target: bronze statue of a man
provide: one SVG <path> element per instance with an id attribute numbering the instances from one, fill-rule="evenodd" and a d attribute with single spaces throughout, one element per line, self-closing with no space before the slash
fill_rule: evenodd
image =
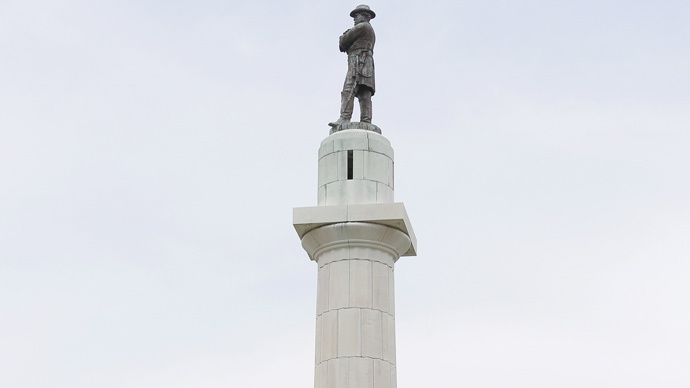
<path id="1" fill-rule="evenodd" d="M 354 27 L 344 32 L 339 39 L 339 50 L 348 54 L 348 68 L 341 96 L 340 118 L 334 122 L 328 124 L 332 127 L 337 128 L 342 124 L 350 121 L 353 111 L 354 99 L 356 95 L 360 105 L 360 122 L 372 123 L 372 105 L 371 98 L 375 92 L 375 81 L 373 51 L 375 40 L 375 32 L 369 21 L 377 15 L 366 5 L 359 5 L 349 14 L 354 20 Z"/>

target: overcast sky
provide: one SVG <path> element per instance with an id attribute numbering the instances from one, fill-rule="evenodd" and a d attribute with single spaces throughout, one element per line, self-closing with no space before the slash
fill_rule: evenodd
<path id="1" fill-rule="evenodd" d="M 317 266 L 306 255 L 292 226 L 292 208 L 317 205 L 317 150 L 338 110 L 347 57 L 338 51 L 338 36 L 353 24 L 349 12 L 359 3 L 338 1 L 178 1 L 0 0 L 0 387 L 30 388 L 310 387 L 313 382 Z M 398 387 L 585 388 L 689 387 L 690 379 L 690 2 L 678 0 L 516 1 L 442 0 L 438 1 L 372 1 L 377 85 L 373 118 L 395 149 L 396 202 L 404 202 L 418 239 L 418 257 L 402 258 L 395 266 Z"/>

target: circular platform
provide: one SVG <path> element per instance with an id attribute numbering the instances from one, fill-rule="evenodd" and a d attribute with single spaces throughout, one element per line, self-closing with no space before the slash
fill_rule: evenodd
<path id="1" fill-rule="evenodd" d="M 370 123 L 362 122 L 345 122 L 337 126 L 331 128 L 329 134 L 331 135 L 334 133 L 344 130 L 353 129 L 359 129 L 371 131 L 381 134 L 381 129 L 377 126 Z"/>

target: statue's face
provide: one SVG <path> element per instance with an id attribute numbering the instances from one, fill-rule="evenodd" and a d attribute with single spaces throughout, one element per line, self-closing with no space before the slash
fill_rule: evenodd
<path id="1" fill-rule="evenodd" d="M 363 22 L 369 21 L 369 19 L 368 15 L 362 12 L 356 12 L 353 17 L 355 25 L 360 23 Z"/>

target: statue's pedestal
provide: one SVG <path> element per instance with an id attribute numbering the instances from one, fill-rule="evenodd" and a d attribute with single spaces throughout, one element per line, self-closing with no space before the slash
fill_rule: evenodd
<path id="1" fill-rule="evenodd" d="M 393 161 L 394 153 L 389 141 L 383 136 L 372 131 L 358 129 L 340 130 L 329 136 L 322 141 L 318 153 L 318 206 L 382 203 L 394 203 L 394 184 Z"/>
<path id="2" fill-rule="evenodd" d="M 362 387 L 395 388 L 397 384 L 395 340 L 394 266 L 400 256 L 416 256 L 416 239 L 403 204 L 393 202 L 393 150 L 388 140 L 380 134 L 379 128 L 367 123 L 346 123 L 359 128 L 337 131 L 322 141 L 319 153 L 318 206 L 293 209 L 293 224 L 309 257 L 318 264 L 315 370 L 315 388 Z M 377 129 L 366 129 L 361 126 L 370 126 Z"/>

